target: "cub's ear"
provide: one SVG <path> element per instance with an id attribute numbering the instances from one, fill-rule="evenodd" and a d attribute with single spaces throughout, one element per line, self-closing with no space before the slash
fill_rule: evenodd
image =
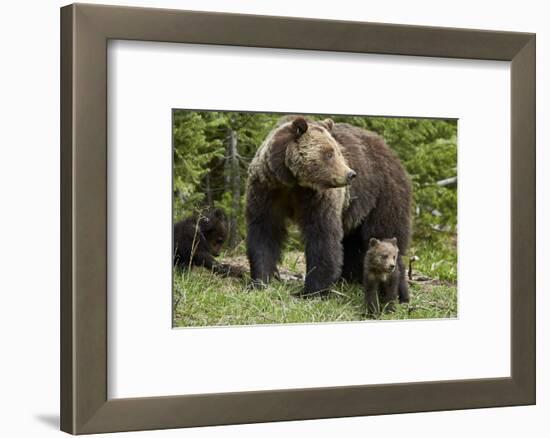
<path id="1" fill-rule="evenodd" d="M 379 240 L 375 238 L 371 238 L 369 241 L 369 248 L 372 248 L 379 244 L 380 242 Z"/>
<path id="2" fill-rule="evenodd" d="M 394 245 L 397 246 L 397 238 L 395 237 L 388 240 Z"/>
<path id="3" fill-rule="evenodd" d="M 308 124 L 305 118 L 300 116 L 293 120 L 292 125 L 293 128 L 297 137 L 298 137 L 304 134 L 308 129 Z"/>
<path id="4" fill-rule="evenodd" d="M 328 118 L 320 122 L 320 123 L 323 127 L 329 131 L 333 131 L 332 130 L 334 126 L 334 122 L 332 119 Z"/>

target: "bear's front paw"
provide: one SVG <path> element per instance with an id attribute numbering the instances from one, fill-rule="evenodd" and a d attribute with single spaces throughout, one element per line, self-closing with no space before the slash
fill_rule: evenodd
<path id="1" fill-rule="evenodd" d="M 293 294 L 292 295 L 298 298 L 307 299 L 317 298 L 326 299 L 330 293 L 326 290 L 324 290 L 311 292 L 304 290 L 301 291 Z"/>

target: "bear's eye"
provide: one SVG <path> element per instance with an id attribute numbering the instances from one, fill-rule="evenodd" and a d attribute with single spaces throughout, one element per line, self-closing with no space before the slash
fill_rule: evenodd
<path id="1" fill-rule="evenodd" d="M 332 159 L 334 155 L 334 152 L 333 151 L 329 151 L 325 153 L 325 158 L 328 159 Z"/>

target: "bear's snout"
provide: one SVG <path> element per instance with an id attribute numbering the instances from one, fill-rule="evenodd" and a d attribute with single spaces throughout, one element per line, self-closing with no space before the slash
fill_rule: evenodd
<path id="1" fill-rule="evenodd" d="M 344 172 L 340 172 L 340 176 L 332 180 L 331 186 L 335 188 L 340 187 L 344 187 L 350 185 L 352 181 L 357 175 L 357 173 L 353 170 L 346 166 L 346 168 L 341 170 Z"/>
<path id="2" fill-rule="evenodd" d="M 349 184 L 357 175 L 355 171 L 351 170 L 347 173 L 346 179 Z"/>

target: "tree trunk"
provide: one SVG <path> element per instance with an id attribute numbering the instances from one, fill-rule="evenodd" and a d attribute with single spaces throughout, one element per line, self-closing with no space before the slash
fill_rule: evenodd
<path id="1" fill-rule="evenodd" d="M 206 185 L 205 189 L 206 193 L 206 199 L 208 207 L 213 207 L 213 202 L 211 186 L 210 179 L 210 172 L 207 172 L 205 176 L 205 185 Z"/>
<path id="2" fill-rule="evenodd" d="M 228 156 L 230 175 L 229 182 L 231 194 L 231 212 L 229 220 L 229 240 L 228 244 L 231 249 L 235 248 L 238 243 L 238 219 L 240 211 L 240 200 L 241 196 L 240 189 L 241 184 L 240 179 L 240 169 L 237 150 L 237 132 L 233 130 L 230 130 L 229 135 L 229 152 Z"/>

